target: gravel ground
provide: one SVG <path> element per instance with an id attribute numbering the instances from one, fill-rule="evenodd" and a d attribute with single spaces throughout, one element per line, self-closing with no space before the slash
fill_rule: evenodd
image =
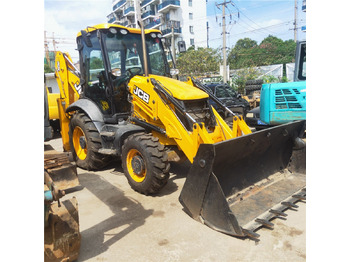
<path id="1" fill-rule="evenodd" d="M 272 222 L 276 225 L 273 230 L 263 228 L 258 231 L 260 238 L 259 243 L 249 239 L 240 239 L 217 232 L 202 224 L 190 218 L 183 210 L 178 198 L 185 180 L 189 165 L 182 165 L 176 164 L 172 166 L 169 182 L 158 196 L 144 196 L 132 190 L 122 172 L 121 163 L 117 160 L 114 164 L 101 171 L 94 172 L 78 169 L 79 180 L 84 189 L 68 195 L 64 198 L 69 198 L 74 195 L 77 199 L 79 204 L 80 230 L 82 237 L 80 255 L 78 261 L 212 261 L 285 261 L 291 262 L 306 261 L 306 202 L 300 202 L 297 210 L 287 210 L 287 219 L 276 219 Z M 47 142 L 59 151 L 63 151 L 60 137 Z"/>

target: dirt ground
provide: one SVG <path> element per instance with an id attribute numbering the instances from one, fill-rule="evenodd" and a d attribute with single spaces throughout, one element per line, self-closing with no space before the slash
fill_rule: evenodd
<path id="1" fill-rule="evenodd" d="M 101 171 L 95 172 L 86 171 L 78 168 L 79 179 L 83 189 L 65 196 L 65 198 L 76 197 L 79 204 L 80 230 L 82 236 L 80 254 L 78 261 L 172 261 L 285 261 L 291 262 L 306 261 L 306 202 L 298 202 L 298 210 L 287 210 L 287 219 L 276 219 L 272 221 L 275 225 L 273 230 L 262 228 L 257 233 L 261 235 L 259 243 L 249 239 L 240 239 L 217 232 L 202 224 L 190 218 L 184 211 L 178 200 L 189 166 L 177 164 L 172 166 L 169 182 L 158 196 L 144 196 L 131 189 L 122 171 L 121 162 L 117 162 Z M 49 142 L 57 151 L 62 151 L 61 139 L 57 138 Z"/>

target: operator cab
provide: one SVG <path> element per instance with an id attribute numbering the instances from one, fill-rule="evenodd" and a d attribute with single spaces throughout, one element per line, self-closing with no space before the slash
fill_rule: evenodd
<path id="1" fill-rule="evenodd" d="M 98 28 L 89 28 L 82 30 L 77 39 L 79 54 L 80 54 L 81 84 L 83 89 L 82 96 L 92 100 L 97 104 L 104 116 L 111 117 L 117 115 L 121 116 L 126 119 L 129 115 L 131 110 L 131 105 L 128 101 L 128 82 L 134 75 L 144 75 L 144 65 L 142 49 L 142 42 L 140 30 L 134 29 L 129 29 L 115 25 L 103 25 Z M 149 73 L 164 76 L 170 76 L 170 69 L 167 61 L 162 42 L 162 35 L 157 30 L 153 30 L 145 34 L 146 43 L 147 61 Z"/>

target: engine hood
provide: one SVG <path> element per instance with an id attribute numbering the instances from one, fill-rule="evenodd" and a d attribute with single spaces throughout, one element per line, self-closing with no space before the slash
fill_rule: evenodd
<path id="1" fill-rule="evenodd" d="M 174 97 L 179 100 L 192 100 L 208 98 L 208 94 L 193 86 L 181 81 L 175 79 L 162 76 L 154 75 L 150 74 L 148 78 L 153 78 L 158 81 L 165 87 L 170 91 L 173 96 Z"/>

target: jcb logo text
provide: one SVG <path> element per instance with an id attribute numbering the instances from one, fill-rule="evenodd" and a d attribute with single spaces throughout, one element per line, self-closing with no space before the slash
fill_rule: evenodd
<path id="1" fill-rule="evenodd" d="M 136 95 L 140 98 L 145 102 L 148 104 L 149 100 L 149 96 L 150 98 L 149 94 L 148 94 L 139 88 L 140 87 L 135 86 L 133 92 Z"/>

